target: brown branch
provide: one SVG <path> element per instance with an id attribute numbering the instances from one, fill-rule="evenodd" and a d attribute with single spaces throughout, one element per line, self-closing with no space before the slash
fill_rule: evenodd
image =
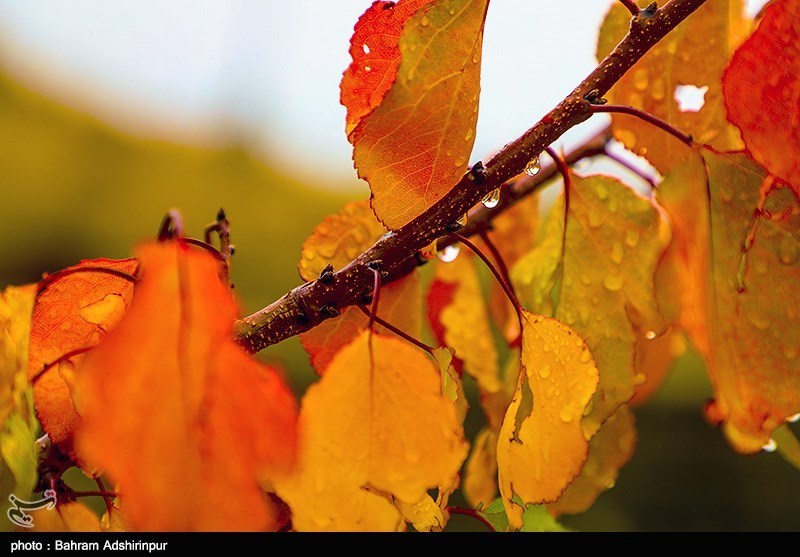
<path id="1" fill-rule="evenodd" d="M 704 4 L 707 0 L 671 0 L 663 8 L 642 10 L 635 19 L 628 34 L 617 46 L 576 89 L 523 135 L 505 147 L 485 165 L 476 164 L 444 198 L 405 226 L 389 233 L 326 281 L 317 280 L 301 285 L 260 311 L 238 321 L 235 326 L 235 338 L 247 351 L 254 352 L 310 329 L 322 322 L 331 313 L 320 311 L 326 306 L 339 310 L 360 302 L 371 287 L 374 277 L 368 263 L 380 259 L 386 284 L 407 274 L 418 265 L 417 253 L 438 238 L 454 231 L 454 223 L 491 192 L 522 172 L 529 161 L 537 156 L 569 129 L 589 119 L 593 113 L 591 101 L 597 101 L 651 48 L 688 16 Z M 479 227 L 461 230 L 462 235 L 479 233 Z"/>

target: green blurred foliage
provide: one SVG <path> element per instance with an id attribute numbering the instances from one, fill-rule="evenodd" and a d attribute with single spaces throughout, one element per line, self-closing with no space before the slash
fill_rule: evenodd
<path id="1" fill-rule="evenodd" d="M 198 238 L 221 206 L 232 220 L 232 236 L 237 248 L 233 263 L 233 277 L 244 311 L 249 313 L 275 300 L 300 282 L 296 269 L 302 242 L 323 217 L 336 211 L 347 200 L 365 196 L 366 189 L 333 192 L 314 188 L 278 173 L 241 144 L 222 149 L 204 148 L 129 135 L 25 88 L 0 72 L 0 192 L 4 193 L 5 210 L 0 221 L 0 287 L 34 281 L 45 272 L 58 270 L 85 258 L 130 256 L 138 243 L 153 237 L 167 209 L 180 208 L 189 234 Z M 800 530 L 800 475 L 775 454 L 737 456 L 726 444 L 721 433 L 703 421 L 702 406 L 712 391 L 701 362 L 691 355 L 683 358 L 654 400 L 636 411 L 640 442 L 633 460 L 623 469 L 616 487 L 602 496 L 587 514 L 562 519 L 567 527 L 582 530 Z M 281 361 L 298 395 L 315 376 L 296 338 L 262 352 L 262 358 Z M 472 401 L 466 424 L 470 439 L 485 421 L 479 409 L 475 383 L 467 380 L 466 389 Z M 447 530 L 486 529 L 470 517 L 454 516 Z M 95 484 L 75 469 L 67 479 L 77 489 L 92 490 Z M 87 503 L 101 513 L 103 501 L 92 497 Z M 457 493 L 452 504 L 466 505 Z M 431 268 L 423 268 L 428 282 Z"/>
<path id="2" fill-rule="evenodd" d="M 80 259 L 100 257 L 121 258 L 130 256 L 138 243 L 153 238 L 167 209 L 180 209 L 189 236 L 202 237 L 204 226 L 213 221 L 218 209 L 223 206 L 232 224 L 232 241 L 237 245 L 231 274 L 245 312 L 251 312 L 273 301 L 301 282 L 296 269 L 303 240 L 322 218 L 365 191 L 351 188 L 349 194 L 315 189 L 274 171 L 267 163 L 248 152 L 245 145 L 232 145 L 224 149 L 203 148 L 125 134 L 94 118 L 65 107 L 29 90 L 0 72 L 0 189 L 3 193 L 5 210 L 0 222 L 0 287 L 39 280 L 41 275 L 77 263 Z M 264 352 L 265 359 L 282 359 L 290 366 L 293 384 L 299 388 L 311 378 L 311 370 L 296 338 Z"/>

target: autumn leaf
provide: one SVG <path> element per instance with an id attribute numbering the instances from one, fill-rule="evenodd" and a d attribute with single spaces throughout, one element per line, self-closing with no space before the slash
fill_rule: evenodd
<path id="1" fill-rule="evenodd" d="M 414 505 L 421 503 L 428 489 L 452 484 L 466 455 L 467 447 L 454 404 L 442 392 L 440 373 L 435 364 L 418 348 L 400 339 L 365 331 L 338 353 L 319 382 L 308 389 L 303 399 L 299 423 L 301 440 L 298 468 L 295 474 L 276 483 L 277 493 L 292 508 L 293 526 L 298 531 L 339 530 L 397 530 L 403 527 L 403 517 L 392 500 Z"/>
<path id="2" fill-rule="evenodd" d="M 353 61 L 344 73 L 340 86 L 340 102 L 347 108 L 346 129 L 348 136 L 363 117 L 379 106 L 395 81 L 402 58 L 399 41 L 406 21 L 424 6 L 430 3 L 434 0 L 401 0 L 395 3 L 375 1 L 358 20 L 351 38 L 349 52 Z"/>
<path id="3" fill-rule="evenodd" d="M 508 410 L 500 432 L 497 448 L 500 492 L 511 524 L 514 528 L 521 528 L 524 506 L 513 500 L 516 494 L 525 505 L 555 502 L 580 472 L 587 458 L 589 448 L 581 422 L 587 407 L 598 386 L 598 369 L 586 344 L 576 333 L 561 323 L 549 318 L 535 315 L 523 310 L 521 368 L 516 392 Z"/>
<path id="4" fill-rule="evenodd" d="M 376 219 L 369 206 L 368 201 L 357 201 L 346 204 L 337 214 L 326 217 L 313 231 L 304 243 L 298 268 L 302 278 L 307 281 L 315 280 L 330 265 L 334 271 L 338 271 L 379 239 L 387 231 Z M 337 317 L 326 321 L 300 336 L 301 343 L 309 355 L 314 369 L 321 375 L 339 350 L 355 338 L 368 324 L 368 319 L 359 308 L 350 306 Z M 381 287 L 380 301 L 377 316 L 415 338 L 421 337 L 421 314 L 422 298 L 418 272 L 414 271 L 402 279 Z M 378 324 L 374 329 L 380 333 L 391 334 Z"/>
<path id="5" fill-rule="evenodd" d="M 505 266 L 510 269 L 516 264 L 519 259 L 530 251 L 534 246 L 539 225 L 539 195 L 531 194 L 517 201 L 492 221 L 492 229 L 487 234 L 499 253 Z M 506 338 L 510 343 L 520 335 L 519 323 L 515 309 L 498 283 L 492 282 L 490 289 L 489 306 L 490 314 Z M 475 242 L 486 253 L 483 240 Z"/>
<path id="6" fill-rule="evenodd" d="M 31 317 L 36 289 L 35 284 L 18 287 L 10 286 L 0 293 L 0 457 L 0 498 L 5 502 L 12 493 L 20 500 L 27 500 L 36 483 L 37 452 L 35 443 L 38 426 L 34 415 L 32 390 L 28 381 L 28 348 Z M 13 527 L 9 521 L 3 521 L 2 531 Z"/>
<path id="7" fill-rule="evenodd" d="M 462 489 L 465 498 L 470 505 L 474 507 L 489 505 L 495 498 L 498 492 L 497 474 L 498 470 L 497 459 L 497 446 L 498 434 L 489 427 L 484 427 L 476 434 L 470 455 L 466 464 Z"/>
<path id="8" fill-rule="evenodd" d="M 658 284 L 663 306 L 690 336 L 695 346 L 704 357 L 715 384 L 716 402 L 708 407 L 710 419 L 723 425 L 726 436 L 736 450 L 746 453 L 756 452 L 767 443 L 772 432 L 800 410 L 800 301 L 796 285 L 800 279 L 800 204 L 792 189 L 772 185 L 765 172 L 744 154 L 718 154 L 703 148 L 668 175 L 659 192 L 659 200 L 669 213 L 673 223 L 673 239 L 659 268 Z"/>
<path id="9" fill-rule="evenodd" d="M 82 419 L 75 446 L 83 462 L 103 471 L 119 486 L 121 507 L 132 530 L 263 530 L 274 526 L 272 509 L 258 482 L 268 485 L 292 466 L 295 449 L 295 401 L 279 373 L 249 357 L 231 338 L 236 307 L 228 287 L 220 281 L 218 262 L 207 253 L 187 247 L 181 242 L 144 245 L 139 251 L 143 275 L 134 299 L 120 323 L 84 358 L 78 378 L 76 402 Z"/>
<path id="10" fill-rule="evenodd" d="M 605 421 L 623 404 L 631 400 L 636 386 L 647 381 L 646 373 L 636 368 L 636 347 L 643 337 L 655 337 L 665 329 L 654 293 L 654 275 L 657 263 L 667 241 L 666 224 L 652 202 L 613 178 L 599 175 L 586 177 L 574 175 L 572 179 L 565 237 L 563 197 L 558 201 L 545 220 L 537 247 L 519 261 L 512 271 L 512 279 L 520 292 L 521 300 L 527 308 L 555 318 L 574 329 L 587 343 L 600 371 L 600 383 L 589 413 L 583 422 L 587 440 L 591 438 Z"/>
<path id="11" fill-rule="evenodd" d="M 557 516 L 561 514 L 575 514 L 584 512 L 590 508 L 601 493 L 614 487 L 620 470 L 633 456 L 637 440 L 634 417 L 628 406 L 621 406 L 614 415 L 606 421 L 589 443 L 589 457 L 580 474 L 556 502 L 548 505 L 548 509 Z"/>
<path id="12" fill-rule="evenodd" d="M 744 17 L 743 0 L 716 0 L 704 4 L 656 45 L 622 77 L 606 96 L 609 103 L 635 106 L 662 119 L 691 135 L 700 143 L 711 145 L 720 150 L 740 150 L 742 145 L 738 130 L 727 122 L 723 104 L 721 78 L 725 67 L 731 55 L 747 34 L 750 24 Z M 628 115 L 614 114 L 611 119 L 614 136 L 633 152 L 646 157 L 660 172 L 665 173 L 688 153 L 687 146 L 672 136 L 646 122 Z M 604 59 L 625 35 L 630 27 L 630 12 L 620 3 L 615 2 L 601 28 L 598 45 L 598 59 Z M 702 107 L 697 110 L 683 110 L 675 97 L 677 88 L 689 86 L 704 91 Z M 642 8 L 649 4 L 650 0 L 639 1 Z"/>
<path id="13" fill-rule="evenodd" d="M 477 381 L 482 393 L 496 393 L 501 389 L 497 359 L 497 352 L 489 325 L 489 315 L 483 299 L 481 287 L 474 260 L 467 253 L 450 262 L 437 262 L 434 276 L 428 295 L 428 316 L 439 343 L 454 349 L 457 357 L 463 362 L 464 370 Z"/>
<path id="14" fill-rule="evenodd" d="M 439 367 L 441 378 L 441 386 L 443 395 L 454 404 L 457 412 L 457 416 L 459 423 L 463 423 L 468 409 L 468 404 L 461 379 L 460 375 L 456 370 L 453 363 L 454 357 L 453 349 L 445 347 L 442 347 L 433 349 L 433 356 Z"/>
<path id="15" fill-rule="evenodd" d="M 800 162 L 797 155 L 800 150 L 800 120 L 798 116 L 798 98 L 800 90 L 800 5 L 795 0 L 780 0 L 769 6 L 755 31 L 735 53 L 722 78 L 722 87 L 729 120 L 739 128 L 746 146 L 753 158 L 773 174 L 790 183 L 796 193 L 800 194 Z"/>
<path id="16" fill-rule="evenodd" d="M 392 230 L 402 227 L 442 198 L 464 174 L 473 145 L 477 118 L 483 26 L 489 0 L 435 0 L 416 2 L 407 0 L 396 3 L 374 3 L 357 24 L 351 47 L 354 58 L 342 81 L 342 100 L 348 108 L 347 137 L 354 147 L 353 159 L 359 176 L 370 184 L 373 209 L 379 220 Z"/>
<path id="17" fill-rule="evenodd" d="M 58 504 L 55 509 L 48 509 L 36 510 L 29 513 L 33 519 L 33 527 L 29 531 L 38 532 L 102 532 L 100 518 L 87 506 L 77 501 L 72 501 L 62 504 Z"/>
<path id="18" fill-rule="evenodd" d="M 654 331 L 637 331 L 637 338 L 635 346 L 635 367 L 638 378 L 635 382 L 635 393 L 629 404 L 634 407 L 643 405 L 656 393 L 663 383 L 674 362 L 686 351 L 686 341 L 683 332 L 671 327 L 661 335 L 654 335 Z"/>
<path id="19" fill-rule="evenodd" d="M 75 411 L 72 392 L 76 372 L 84 356 L 84 352 L 98 343 L 121 319 L 133 297 L 135 277 L 138 271 L 137 259 L 112 260 L 108 259 L 88 260 L 49 276 L 40 283 L 32 318 L 29 363 L 29 374 L 34 387 L 34 397 L 36 412 L 43 429 L 54 443 L 67 453 L 72 453 L 72 438 L 80 418 Z"/>

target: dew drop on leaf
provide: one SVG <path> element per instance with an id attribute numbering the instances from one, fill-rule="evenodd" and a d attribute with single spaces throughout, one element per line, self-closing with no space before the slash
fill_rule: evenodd
<path id="1" fill-rule="evenodd" d="M 800 247 L 793 238 L 785 237 L 780 242 L 778 246 L 778 254 L 781 265 L 790 266 L 797 264 L 800 259 Z"/>
<path id="2" fill-rule="evenodd" d="M 786 420 L 789 423 L 795 423 L 800 422 L 800 413 L 798 413 L 788 417 Z"/>
<path id="3" fill-rule="evenodd" d="M 541 165 L 540 160 L 538 155 L 530 160 L 527 164 L 525 168 L 525 173 L 529 176 L 534 176 L 538 174 L 541 169 Z"/>
<path id="4" fill-rule="evenodd" d="M 444 263 L 449 263 L 455 261 L 459 254 L 460 250 L 458 246 L 453 245 L 449 245 L 437 254 L 438 259 Z"/>
<path id="5" fill-rule="evenodd" d="M 655 339 L 657 335 L 655 331 L 651 330 L 650 330 L 645 333 L 645 337 L 647 340 L 651 340 Z"/>
<path id="6" fill-rule="evenodd" d="M 621 290 L 623 285 L 623 281 L 621 277 L 616 275 L 609 275 L 604 278 L 603 282 L 603 286 L 608 290 L 614 292 Z"/>
<path id="7" fill-rule="evenodd" d="M 762 447 L 763 451 L 770 453 L 774 452 L 777 448 L 777 443 L 774 439 L 770 438 L 766 444 Z"/>
<path id="8" fill-rule="evenodd" d="M 547 378 L 551 375 L 552 371 L 550 365 L 546 364 L 542 364 L 539 369 L 539 374 L 542 379 L 546 379 Z"/>
<path id="9" fill-rule="evenodd" d="M 500 198 L 501 193 L 499 188 L 494 190 L 488 194 L 483 198 L 482 203 L 486 208 L 490 209 L 495 207 L 499 204 Z"/>

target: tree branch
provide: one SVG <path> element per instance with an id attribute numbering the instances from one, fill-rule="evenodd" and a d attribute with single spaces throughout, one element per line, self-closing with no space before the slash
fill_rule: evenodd
<path id="1" fill-rule="evenodd" d="M 257 352 L 271 345 L 308 330 L 322 322 L 329 313 L 320 311 L 325 305 L 340 309 L 360 302 L 372 287 L 374 275 L 368 264 L 380 259 L 385 284 L 410 273 L 419 263 L 416 254 L 435 240 L 450 233 L 458 219 L 505 182 L 522 173 L 527 163 L 571 128 L 589 119 L 593 113 L 591 101 L 599 100 L 643 55 L 689 15 L 704 4 L 707 0 L 671 0 L 663 8 L 642 10 L 633 20 L 629 32 L 617 46 L 576 89 L 523 135 L 505 147 L 485 165 L 476 164 L 444 198 L 405 226 L 387 234 L 353 261 L 333 275 L 333 280 L 309 282 L 294 289 L 265 308 L 235 323 L 235 338 L 248 352 Z M 463 235 L 478 233 L 487 226 L 489 221 L 510 205 L 503 202 L 474 227 L 467 227 L 459 232 Z M 545 183 L 544 175 L 537 184 Z"/>

